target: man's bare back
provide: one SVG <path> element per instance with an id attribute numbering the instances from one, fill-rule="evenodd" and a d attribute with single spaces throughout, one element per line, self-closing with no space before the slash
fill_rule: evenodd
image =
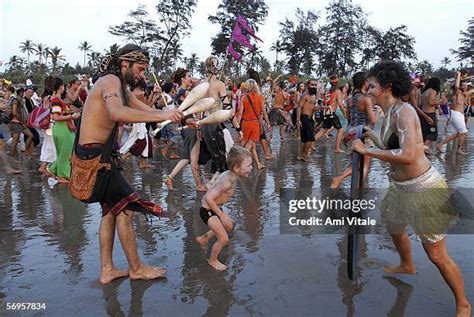
<path id="1" fill-rule="evenodd" d="M 342 112 L 345 113 L 345 110 L 343 109 L 342 96 L 341 91 L 337 89 L 332 93 L 334 93 L 336 94 L 336 98 L 334 98 L 333 103 L 329 105 L 331 109 L 332 112 L 336 112 L 338 106 L 340 107 Z"/>

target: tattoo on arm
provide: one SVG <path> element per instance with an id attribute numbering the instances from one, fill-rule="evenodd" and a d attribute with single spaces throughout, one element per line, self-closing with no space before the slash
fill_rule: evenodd
<path id="1" fill-rule="evenodd" d="M 119 98 L 120 96 L 120 94 L 116 93 L 108 93 L 104 95 L 103 98 L 104 102 L 107 102 L 108 99 L 114 97 L 115 97 Z"/>

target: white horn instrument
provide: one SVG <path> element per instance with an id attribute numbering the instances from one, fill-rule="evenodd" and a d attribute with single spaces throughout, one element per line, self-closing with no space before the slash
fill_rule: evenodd
<path id="1" fill-rule="evenodd" d="M 219 110 L 209 115 L 205 118 L 196 122 L 199 125 L 218 124 L 224 122 L 228 120 L 233 116 L 234 112 L 234 110 Z M 181 129 L 185 129 L 188 127 L 184 127 Z"/>
<path id="2" fill-rule="evenodd" d="M 186 97 L 178 108 L 178 110 L 184 111 L 198 101 L 206 96 L 209 88 L 209 83 L 207 82 L 203 82 L 197 86 L 192 89 L 189 93 L 187 97 Z M 165 126 L 172 122 L 169 120 L 167 120 L 163 122 L 158 124 L 158 128 L 153 131 L 152 134 L 155 135 Z"/>

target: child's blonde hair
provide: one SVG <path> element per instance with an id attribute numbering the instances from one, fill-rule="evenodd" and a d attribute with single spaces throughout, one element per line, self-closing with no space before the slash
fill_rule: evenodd
<path id="1" fill-rule="evenodd" d="M 227 155 L 227 160 L 226 158 L 227 165 L 230 171 L 233 171 L 234 168 L 240 166 L 244 160 L 245 158 L 250 157 L 251 159 L 251 154 L 249 150 L 243 147 L 236 145 L 234 145 L 230 150 L 228 154 Z"/>

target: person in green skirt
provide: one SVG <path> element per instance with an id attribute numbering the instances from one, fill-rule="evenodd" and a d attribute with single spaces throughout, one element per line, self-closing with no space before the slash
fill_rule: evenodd
<path id="1" fill-rule="evenodd" d="M 59 183 L 68 183 L 71 171 L 70 166 L 70 157 L 72 152 L 75 136 L 73 131 L 75 130 L 74 121 L 80 117 L 80 113 L 71 113 L 69 105 L 62 101 L 60 96 L 64 91 L 64 84 L 61 78 L 55 77 L 51 82 L 52 87 L 50 87 L 52 92 L 51 99 L 51 110 L 52 118 L 55 122 L 53 128 L 53 138 L 56 150 L 57 159 L 47 169 L 49 173 L 56 177 Z"/>

